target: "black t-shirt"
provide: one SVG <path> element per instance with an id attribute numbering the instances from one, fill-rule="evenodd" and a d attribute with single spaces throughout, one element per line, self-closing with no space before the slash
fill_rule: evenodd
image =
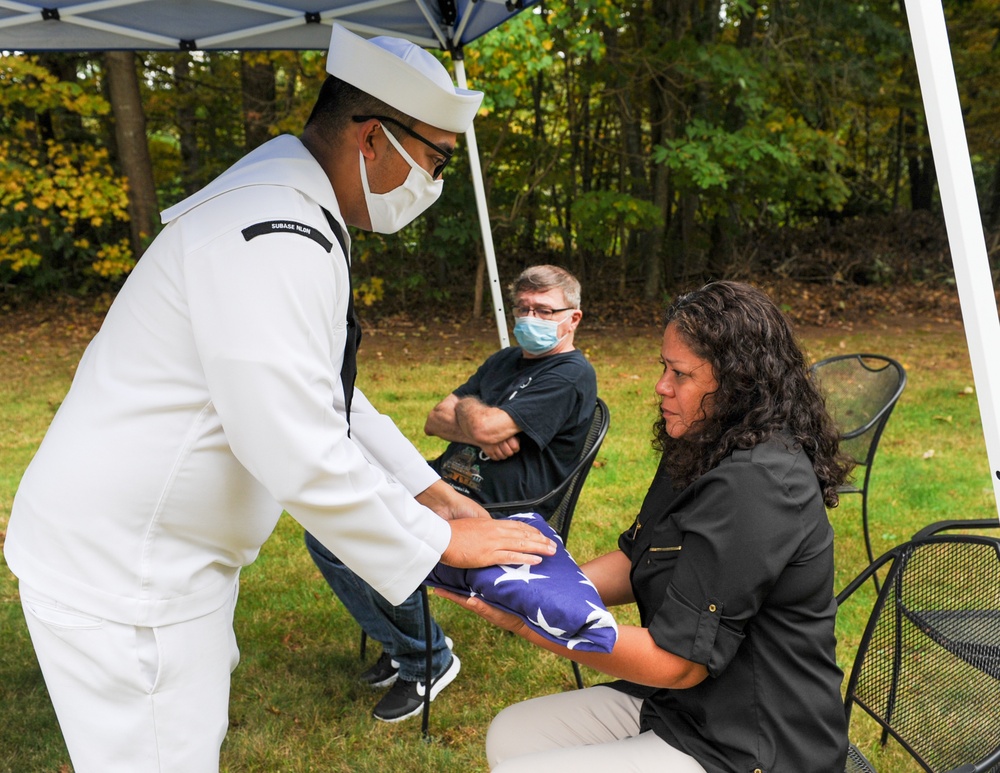
<path id="1" fill-rule="evenodd" d="M 680 690 L 646 688 L 622 682 L 613 685 L 644 698 L 641 725 L 696 759 L 710 773 L 831 773 L 844 770 L 848 738 L 840 689 L 842 675 L 835 658 L 836 603 L 833 592 L 833 534 L 812 465 L 805 452 L 778 438 L 746 451 L 738 451 L 680 492 L 660 467 L 634 525 L 619 538 L 619 547 L 632 561 L 631 580 L 642 622 L 660 648 L 708 667 L 709 676 L 696 687 Z"/>
<path id="2" fill-rule="evenodd" d="M 445 452 L 430 464 L 443 478 L 460 491 L 485 504 L 538 497 L 552 489 L 565 479 L 580 455 L 594 414 L 597 396 L 596 375 L 592 366 L 578 350 L 531 359 L 523 358 L 519 347 L 509 347 L 492 354 L 468 381 L 453 392 L 459 397 L 474 396 L 487 405 L 505 410 L 522 431 L 517 435 L 521 450 L 506 460 L 492 461 L 477 446 L 451 442 Z"/>

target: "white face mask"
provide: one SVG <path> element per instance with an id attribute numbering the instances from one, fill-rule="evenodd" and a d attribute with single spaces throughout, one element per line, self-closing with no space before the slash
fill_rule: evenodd
<path id="1" fill-rule="evenodd" d="M 410 170 L 404 182 L 398 187 L 386 193 L 374 194 L 370 192 L 364 154 L 359 151 L 362 183 L 367 207 L 371 222 L 371 230 L 376 233 L 391 234 L 398 231 L 411 222 L 435 202 L 443 191 L 443 180 L 434 180 L 428 171 L 416 164 L 403 147 L 382 123 L 382 129 L 388 139 L 410 166 Z"/>

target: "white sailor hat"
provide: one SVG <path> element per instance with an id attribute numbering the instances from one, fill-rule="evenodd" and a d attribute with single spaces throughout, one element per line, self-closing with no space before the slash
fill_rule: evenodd
<path id="1" fill-rule="evenodd" d="M 403 113 L 427 124 L 449 132 L 462 133 L 468 129 L 483 99 L 483 92 L 455 88 L 446 68 L 431 54 L 419 46 L 400 38 L 381 36 L 367 40 L 334 23 L 326 66 L 327 72 L 392 106 Z"/>

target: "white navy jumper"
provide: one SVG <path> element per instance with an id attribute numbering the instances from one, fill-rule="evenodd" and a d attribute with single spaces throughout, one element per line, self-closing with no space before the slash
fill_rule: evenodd
<path id="1" fill-rule="evenodd" d="M 341 379 L 349 296 L 348 262 L 323 213 L 343 222 L 328 176 L 297 138 L 282 135 L 253 152 L 202 191 L 163 213 L 165 228 L 138 263 L 81 361 L 72 386 L 17 491 L 5 543 L 6 562 L 24 584 L 88 614 L 131 625 L 156 626 L 191 620 L 221 607 L 234 595 L 240 568 L 252 562 L 284 509 L 392 603 L 402 602 L 437 563 L 451 536 L 446 522 L 411 498 L 439 479 L 388 418 L 378 414 L 359 391 L 354 394 L 349 438 Z"/>

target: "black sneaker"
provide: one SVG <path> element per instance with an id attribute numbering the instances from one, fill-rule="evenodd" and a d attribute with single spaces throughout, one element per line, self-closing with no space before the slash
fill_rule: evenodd
<path id="1" fill-rule="evenodd" d="M 359 679 L 372 689 L 378 689 L 390 686 L 397 680 L 400 664 L 384 651 L 383 651 L 377 661 L 360 675 Z M 445 636 L 446 645 L 450 651 L 454 648 L 454 643 L 451 637 Z"/>
<path id="2" fill-rule="evenodd" d="M 373 715 L 376 719 L 391 723 L 402 721 L 421 712 L 425 693 L 425 685 L 421 682 L 413 682 L 398 678 L 390 690 L 376 705 L 373 710 Z M 451 683 L 460 671 L 461 664 L 458 658 L 452 654 L 452 659 L 445 671 L 432 681 L 430 699 L 434 700 L 444 687 Z"/>
<path id="3" fill-rule="evenodd" d="M 377 661 L 360 675 L 360 680 L 372 689 L 377 689 L 391 686 L 397 679 L 400 664 L 387 653 L 383 651 Z"/>

